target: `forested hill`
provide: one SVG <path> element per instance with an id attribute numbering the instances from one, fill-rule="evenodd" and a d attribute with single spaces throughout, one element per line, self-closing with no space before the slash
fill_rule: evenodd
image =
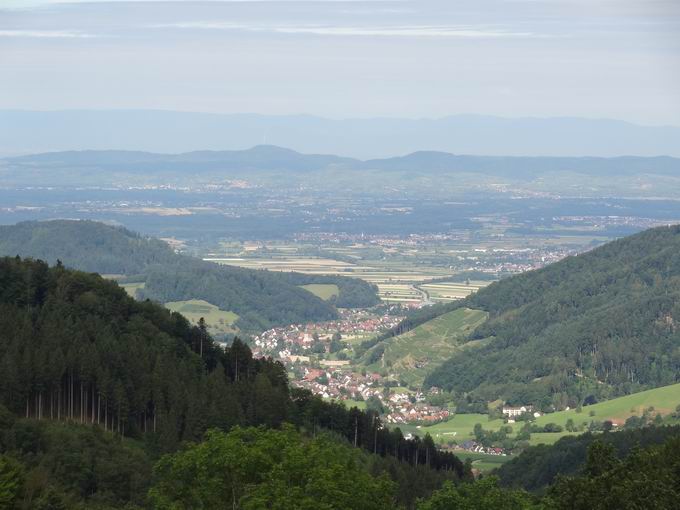
<path id="1" fill-rule="evenodd" d="M 492 338 L 484 347 L 464 351 L 444 364 L 427 378 L 426 384 L 445 387 L 490 401 L 500 398 L 516 403 L 562 408 L 580 403 L 674 383 L 680 381 L 680 225 L 653 229 L 609 243 L 588 253 L 568 258 L 543 269 L 522 274 L 493 284 L 466 299 L 441 310 L 462 306 L 484 310 L 490 313 L 490 319 L 473 332 L 471 339 Z"/>
<path id="2" fill-rule="evenodd" d="M 235 312 L 240 318 L 237 325 L 243 329 L 260 330 L 276 325 L 332 319 L 338 315 L 332 303 L 325 302 L 299 286 L 313 281 L 305 275 L 288 276 L 275 273 L 218 265 L 190 257 L 177 254 L 164 242 L 143 237 L 128 230 L 96 222 L 59 220 L 47 222 L 26 222 L 11 226 L 0 226 L 0 255 L 38 258 L 53 263 L 59 260 L 68 267 L 102 274 L 135 275 L 145 282 L 144 297 L 163 302 L 197 299 L 203 299 L 223 309 Z M 369 306 L 377 302 L 376 289 L 368 283 L 338 277 L 340 290 L 337 304 L 344 306 Z"/>
<path id="3" fill-rule="evenodd" d="M 0 226 L 0 256 L 13 256 L 30 257 L 43 260 L 53 265 L 60 259 L 66 266 L 89 272 L 97 272 L 101 274 L 136 275 L 143 273 L 149 266 L 173 263 L 178 257 L 166 243 L 156 239 L 143 237 L 131 231 L 97 222 L 89 221 L 56 220 L 41 222 L 24 222 L 9 226 Z"/>
<path id="4" fill-rule="evenodd" d="M 24 491 L 26 504 L 9 508 L 138 508 L 127 504 L 142 504 L 151 480 L 149 465 L 160 453 L 175 451 L 182 442 L 199 440 L 209 428 L 227 430 L 237 425 L 279 428 L 285 421 L 313 434 L 331 430 L 335 435 L 335 441 L 367 452 L 360 465 L 370 465 L 373 475 L 384 473 L 405 488 L 399 502 L 412 504 L 418 496 L 426 496 L 446 479 L 457 479 L 467 474 L 463 465 L 453 454 L 437 451 L 429 435 L 423 440 L 406 441 L 399 430 L 387 430 L 375 414 L 324 401 L 305 390 L 289 390 L 285 367 L 269 359 L 254 359 L 248 347 L 237 339 L 226 350 L 216 346 L 204 329 L 190 325 L 186 319 L 155 304 L 133 300 L 116 283 L 94 275 L 18 258 L 0 258 L 0 508 Z M 38 505 L 38 497 L 62 502 Z M 67 503 L 72 499 L 87 501 L 83 504 Z"/>
<path id="5" fill-rule="evenodd" d="M 525 181 L 563 172 L 585 176 L 612 177 L 641 175 L 676 176 L 680 167 L 680 159 L 666 156 L 601 158 L 595 157 L 539 157 L 462 155 L 433 151 L 420 151 L 401 156 L 381 159 L 361 160 L 333 155 L 305 154 L 281 147 L 261 144 L 244 151 L 198 151 L 179 154 L 162 154 L 133 151 L 75 151 L 55 152 L 0 159 L 0 174 L 10 182 L 28 184 L 39 178 L 42 182 L 60 186 L 85 182 L 102 186 L 133 179 L 137 182 L 155 182 L 161 177 L 164 183 L 171 179 L 187 180 L 198 176 L 221 178 L 227 176 L 243 178 L 283 172 L 291 178 L 298 177 L 306 180 L 310 174 L 324 172 L 355 172 L 380 171 L 393 178 L 405 172 L 420 176 L 440 176 L 448 174 L 475 174 Z"/>

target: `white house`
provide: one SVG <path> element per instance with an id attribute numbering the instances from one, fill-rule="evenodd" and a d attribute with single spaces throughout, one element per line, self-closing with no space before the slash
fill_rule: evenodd
<path id="1" fill-rule="evenodd" d="M 528 406 L 514 407 L 509 407 L 503 406 L 502 411 L 503 415 L 510 417 L 515 417 L 524 414 L 533 410 L 533 406 L 527 405 Z"/>

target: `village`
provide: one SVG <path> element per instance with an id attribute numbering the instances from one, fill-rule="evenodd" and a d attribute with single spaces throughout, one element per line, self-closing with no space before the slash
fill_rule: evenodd
<path id="1" fill-rule="evenodd" d="M 397 386 L 381 374 L 354 367 L 350 358 L 351 345 L 394 327 L 402 320 L 403 316 L 393 312 L 400 312 L 400 307 L 392 307 L 389 313 L 378 314 L 367 309 L 339 309 L 340 316 L 338 320 L 318 323 L 300 324 L 270 329 L 253 338 L 252 347 L 254 356 L 270 356 L 280 361 L 287 367 L 293 386 L 307 389 L 323 398 L 344 401 L 351 405 L 371 406 L 380 413 L 387 424 L 423 423 L 431 424 L 446 420 L 449 416 L 449 409 L 427 404 L 425 393 Z"/>

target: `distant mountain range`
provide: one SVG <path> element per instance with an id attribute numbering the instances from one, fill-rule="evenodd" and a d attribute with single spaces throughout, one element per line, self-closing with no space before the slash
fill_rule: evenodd
<path id="1" fill-rule="evenodd" d="M 509 181 L 527 181 L 561 173 L 600 178 L 642 176 L 662 176 L 680 179 L 680 159 L 665 156 L 653 157 L 628 156 L 613 158 L 583 157 L 550 157 L 470 156 L 431 151 L 420 151 L 404 156 L 382 159 L 361 160 L 333 155 L 302 154 L 292 150 L 269 145 L 260 145 L 243 151 L 199 151 L 177 154 L 163 154 L 135 151 L 66 151 L 0 159 L 0 176 L 6 185 L 34 185 L 37 181 L 42 185 L 105 185 L 122 182 L 137 183 L 166 183 L 199 178 L 215 181 L 227 178 L 248 178 L 269 175 L 279 178 L 296 174 L 325 173 L 332 177 L 354 172 L 359 177 L 384 175 L 411 178 L 422 176 L 438 179 L 464 173 L 473 179 L 495 177 Z"/>
<path id="2" fill-rule="evenodd" d="M 572 118 L 506 118 L 476 115 L 457 115 L 434 119 L 414 119 L 384 118 L 335 120 L 305 115 L 289 116 L 274 116 L 250 114 L 221 114 L 144 110 L 113 110 L 109 111 L 77 110 L 47 112 L 4 110 L 0 112 L 0 156 L 7 156 L 52 151 L 95 149 L 100 150 L 125 150 L 173 153 L 201 150 L 243 149 L 260 144 L 272 144 L 288 147 L 302 152 L 339 154 L 364 159 L 383 158 L 422 150 L 449 152 L 460 154 L 534 156 L 680 156 L 680 127 L 664 126 L 642 126 L 616 120 Z"/>

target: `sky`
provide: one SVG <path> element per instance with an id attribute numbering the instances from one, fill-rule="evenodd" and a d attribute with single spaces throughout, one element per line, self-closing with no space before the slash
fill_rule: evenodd
<path id="1" fill-rule="evenodd" d="M 680 0 L 343 0 L 113 1 L 0 0 L 0 109 L 56 110 L 67 109 L 156 109 L 222 113 L 310 114 L 334 118 L 365 117 L 434 118 L 457 114 L 479 114 L 512 117 L 549 117 L 560 116 L 619 119 L 646 125 L 680 125 Z"/>

